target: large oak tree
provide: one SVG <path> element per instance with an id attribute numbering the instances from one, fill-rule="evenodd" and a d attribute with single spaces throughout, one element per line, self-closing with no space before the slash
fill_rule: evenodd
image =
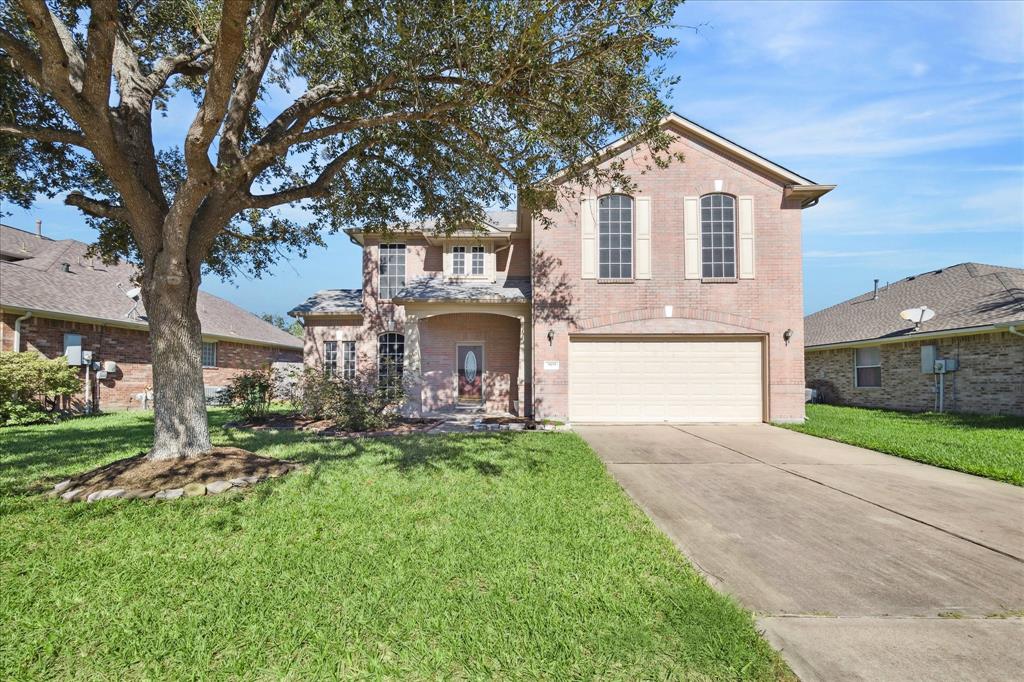
<path id="1" fill-rule="evenodd" d="M 542 179 L 563 168 L 586 182 L 628 182 L 617 166 L 600 169 L 586 163 L 610 138 L 631 133 L 661 156 L 669 142 L 655 125 L 665 112 L 659 97 L 668 83 L 656 65 L 673 45 L 665 33 L 677 0 L 228 0 L 224 3 L 201 0 L 0 1 L 0 192 L 5 199 L 27 207 L 38 194 L 63 194 L 98 230 L 96 247 L 104 257 L 136 261 L 150 330 L 155 400 L 154 458 L 193 457 L 210 448 L 201 369 L 201 333 L 195 302 L 202 275 L 264 270 L 280 253 L 322 243 L 320 234 L 346 226 L 385 231 L 434 217 L 442 231 L 481 218 L 484 207 L 519 202 L 535 213 L 553 201 L 557 192 Z M 179 144 L 167 145 L 154 138 L 154 115 L 182 110 L 182 99 L 191 97 Z M 299 223 L 280 208 L 300 203 L 311 218 Z"/>

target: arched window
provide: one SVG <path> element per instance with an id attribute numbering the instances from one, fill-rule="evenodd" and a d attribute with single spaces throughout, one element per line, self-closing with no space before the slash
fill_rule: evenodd
<path id="1" fill-rule="evenodd" d="M 702 277 L 709 278 L 736 278 L 736 233 L 735 200 L 732 196 L 723 194 L 710 194 L 701 197 Z"/>
<path id="2" fill-rule="evenodd" d="M 400 381 L 402 375 L 404 362 L 404 335 L 391 332 L 378 335 L 378 381 L 395 382 Z"/>
<path id="3" fill-rule="evenodd" d="M 633 200 L 629 196 L 613 194 L 601 197 L 599 201 L 599 256 L 598 261 L 599 267 L 598 278 L 616 279 L 633 277 Z"/>

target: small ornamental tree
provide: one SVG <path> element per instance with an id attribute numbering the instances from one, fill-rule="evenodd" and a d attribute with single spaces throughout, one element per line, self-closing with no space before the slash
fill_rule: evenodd
<path id="1" fill-rule="evenodd" d="M 65 202 L 80 209 L 98 231 L 95 249 L 107 259 L 125 258 L 137 263 L 150 335 L 155 401 L 155 433 L 151 458 L 193 457 L 210 448 L 203 389 L 197 293 L 204 271 L 227 277 L 238 270 L 263 271 L 283 249 L 302 253 L 326 231 L 348 226 L 385 231 L 433 217 L 442 231 L 482 218 L 484 207 L 510 204 L 516 198 L 534 213 L 553 202 L 553 189 L 540 180 L 563 168 L 586 184 L 597 181 L 628 184 L 620 165 L 596 169 L 585 164 L 610 138 L 630 132 L 651 149 L 658 164 L 667 159 L 668 137 L 655 126 L 665 112 L 659 96 L 668 84 L 656 64 L 673 45 L 664 34 L 677 0 L 347 0 L 146 0 L 0 0 L 0 197 L 28 207 L 38 193 L 65 195 Z M 153 116 L 191 96 L 194 103 L 178 144 L 166 145 L 154 138 Z M 313 219 L 300 224 L 278 208 L 301 202 Z"/>
<path id="2" fill-rule="evenodd" d="M 44 403 L 49 400 L 57 404 L 82 390 L 82 382 L 79 377 L 77 368 L 69 366 L 63 357 L 48 359 L 39 353 L 31 351 L 21 352 L 0 351 L 0 425 L 27 424 L 53 417 Z"/>

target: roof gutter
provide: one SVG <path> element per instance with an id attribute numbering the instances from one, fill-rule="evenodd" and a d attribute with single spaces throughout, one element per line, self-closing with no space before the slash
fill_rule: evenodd
<path id="1" fill-rule="evenodd" d="M 1012 324 L 1007 327 L 1007 331 L 1015 335 L 1019 336 L 1024 337 L 1024 333 L 1017 329 L 1018 325 Z"/>

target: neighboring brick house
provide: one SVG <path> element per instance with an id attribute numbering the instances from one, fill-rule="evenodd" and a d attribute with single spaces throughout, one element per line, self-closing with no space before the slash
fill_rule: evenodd
<path id="1" fill-rule="evenodd" d="M 150 406 L 152 382 L 149 339 L 144 307 L 130 296 L 135 269 L 127 264 L 106 265 L 86 256 L 87 244 L 73 240 L 55 240 L 0 224 L 0 350 L 37 351 L 50 358 L 87 351 L 92 353 L 93 363 L 79 404 L 101 410 L 119 410 Z M 302 362 L 302 341 L 223 299 L 200 291 L 197 305 L 203 333 L 204 382 L 211 391 L 242 370 L 276 362 Z M 108 361 L 117 364 L 113 371 L 106 371 Z M 87 373 L 85 365 L 81 371 L 83 379 Z"/>
<path id="2" fill-rule="evenodd" d="M 319 291 L 291 312 L 306 325 L 305 362 L 341 373 L 388 372 L 401 365 L 411 387 L 410 408 L 413 413 L 439 412 L 461 405 L 572 421 L 798 421 L 803 419 L 802 291 L 800 213 L 834 187 L 814 183 L 674 114 L 662 123 L 677 138 L 672 150 L 686 156 L 663 169 L 651 164 L 646 150 L 621 139 L 604 150 L 600 164 L 621 160 L 637 186 L 629 196 L 608 188 L 567 191 L 572 198 L 547 215 L 547 228 L 524 211 L 491 213 L 486 224 L 449 235 L 437 234 L 431 227 L 385 236 L 352 230 L 348 234 L 363 247 L 363 289 Z M 570 190 L 573 178 L 554 179 Z"/>
<path id="3" fill-rule="evenodd" d="M 911 411 L 951 411 L 994 414 L 1024 415 L 1024 269 L 972 263 L 965 263 L 905 278 L 808 316 L 805 321 L 806 385 L 821 390 L 824 397 L 843 404 Z M 924 306 L 935 312 L 934 317 L 916 326 L 901 317 L 901 311 Z M 942 361 L 941 372 L 935 372 L 935 360 Z"/>

